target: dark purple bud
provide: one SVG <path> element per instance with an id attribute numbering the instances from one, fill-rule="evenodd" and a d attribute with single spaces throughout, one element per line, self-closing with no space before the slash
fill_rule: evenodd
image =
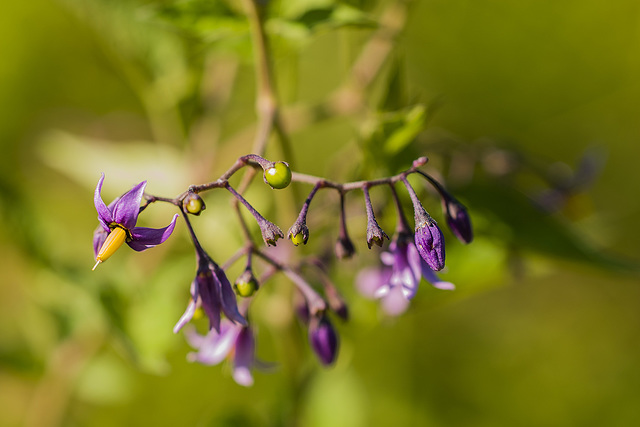
<path id="1" fill-rule="evenodd" d="M 320 318 L 314 316 L 311 320 L 309 331 L 309 339 L 311 347 L 320 360 L 323 365 L 327 366 L 331 365 L 335 361 L 338 351 L 339 344 L 337 335 L 333 327 L 328 319 L 325 315 L 321 314 Z"/>
<path id="2" fill-rule="evenodd" d="M 340 192 L 340 227 L 339 236 L 335 246 L 335 253 L 337 258 L 341 259 L 350 258 L 355 252 L 355 248 L 348 234 L 346 224 L 345 206 L 344 199 L 344 193 Z"/>
<path id="3" fill-rule="evenodd" d="M 416 222 L 415 237 L 415 243 L 419 253 L 432 270 L 436 271 L 443 270 L 445 263 L 445 255 L 444 238 L 442 232 L 435 221 L 431 217 L 422 222 Z"/>
<path id="4" fill-rule="evenodd" d="M 338 259 L 344 259 L 349 258 L 353 256 L 355 252 L 355 248 L 352 242 L 348 236 L 340 236 L 337 240 L 335 246 L 335 253 Z"/>
<path id="5" fill-rule="evenodd" d="M 466 209 L 463 205 L 456 200 L 449 200 L 446 205 L 446 218 L 447 224 L 454 235 L 462 242 L 466 244 L 470 243 L 473 239 L 473 232 L 470 218 Z"/>

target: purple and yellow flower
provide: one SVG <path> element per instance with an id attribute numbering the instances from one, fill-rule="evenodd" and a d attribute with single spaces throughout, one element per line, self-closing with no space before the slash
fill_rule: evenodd
<path id="1" fill-rule="evenodd" d="M 197 352 L 188 353 L 188 361 L 197 362 L 207 365 L 216 365 L 228 358 L 233 362 L 233 377 L 236 383 L 248 387 L 253 385 L 252 369 L 256 363 L 255 356 L 255 339 L 253 331 L 249 326 L 245 326 L 223 319 L 220 325 L 220 330 L 212 329 L 205 335 L 201 335 L 193 328 L 186 329 L 185 335 L 188 342 Z"/>
<path id="2" fill-rule="evenodd" d="M 381 299 L 382 308 L 388 314 L 394 316 L 401 314 L 407 309 L 410 301 L 415 295 L 422 277 L 438 289 L 449 290 L 456 289 L 453 284 L 440 279 L 421 256 L 410 233 L 399 233 L 389 246 L 389 252 L 381 253 L 381 259 L 384 266 L 380 268 L 370 268 L 362 270 L 356 279 L 356 284 L 361 293 L 365 296 L 374 299 Z"/>
<path id="3" fill-rule="evenodd" d="M 107 206 L 101 198 L 101 190 L 105 176 L 103 173 L 97 185 L 94 195 L 94 202 L 100 224 L 93 237 L 93 244 L 96 263 L 93 269 L 99 264 L 107 260 L 125 241 L 133 250 L 142 251 L 163 243 L 173 232 L 178 214 L 176 214 L 169 225 L 163 228 L 157 229 L 142 227 L 136 227 L 141 201 L 146 185 L 146 181 L 139 183 L 126 193 L 116 199 Z"/>
<path id="4" fill-rule="evenodd" d="M 173 329 L 175 334 L 193 318 L 197 309 L 201 307 L 209 318 L 209 328 L 219 332 L 221 323 L 221 311 L 231 321 L 244 326 L 248 325 L 245 319 L 239 312 L 234 291 L 224 271 L 201 248 L 196 250 L 198 269 L 191 286 L 191 300 L 186 310 Z"/>

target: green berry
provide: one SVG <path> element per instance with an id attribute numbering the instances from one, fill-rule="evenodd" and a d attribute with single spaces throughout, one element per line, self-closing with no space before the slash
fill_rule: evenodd
<path id="1" fill-rule="evenodd" d="M 252 277 L 247 280 L 242 276 L 234 285 L 234 289 L 237 295 L 241 297 L 250 297 L 256 292 L 258 288 L 258 284 L 254 277 Z"/>
<path id="2" fill-rule="evenodd" d="M 204 202 L 199 195 L 194 193 L 190 193 L 184 200 L 183 203 L 185 210 L 189 213 L 195 215 L 199 215 L 206 207 Z"/>
<path id="3" fill-rule="evenodd" d="M 298 246 L 301 244 L 306 244 L 306 242 L 302 233 L 299 233 L 295 235 L 290 237 L 291 238 L 291 242 L 296 246 Z"/>
<path id="4" fill-rule="evenodd" d="M 285 188 L 289 185 L 291 181 L 292 175 L 291 171 L 287 163 L 283 162 L 276 162 L 273 166 L 265 170 L 264 175 L 264 179 L 266 183 L 275 189 L 281 189 Z"/>

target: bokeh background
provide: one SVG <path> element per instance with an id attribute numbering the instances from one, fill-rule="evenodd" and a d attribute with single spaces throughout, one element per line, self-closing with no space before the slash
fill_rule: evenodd
<path id="1" fill-rule="evenodd" d="M 432 426 L 628 426 L 640 424 L 640 246 L 638 181 L 640 88 L 640 5 L 637 1 L 429 0 L 410 2 L 271 1 L 266 24 L 278 90 L 291 143 L 288 151 L 274 138 L 266 157 L 290 161 L 294 170 L 342 181 L 388 175 L 403 169 L 418 155 L 430 155 L 429 171 L 443 178 L 468 206 L 476 228 L 476 241 L 464 247 L 447 232 L 447 270 L 442 276 L 458 285 L 454 293 L 434 290 L 424 283 L 407 314 L 391 320 L 353 289 L 357 270 L 377 262 L 379 249 L 366 250 L 364 208 L 358 196 L 349 200 L 349 227 L 359 252 L 355 259 L 330 265 L 332 276 L 351 306 L 350 322 L 334 321 L 341 335 L 341 353 L 335 366 L 324 370 L 306 347 L 306 333 L 293 316 L 290 282 L 276 278 L 262 287 L 250 313 L 258 329 L 258 356 L 279 366 L 271 372 L 256 372 L 256 384 L 248 390 L 233 383 L 228 366 L 206 367 L 186 362 L 187 344 L 170 330 L 184 309 L 196 265 L 183 223 L 166 245 L 140 254 L 124 249 L 92 273 L 91 235 L 97 224 L 91 196 L 101 172 L 107 173 L 103 193 L 107 201 L 146 178 L 150 193 L 173 197 L 191 184 L 215 179 L 239 156 L 250 152 L 255 125 L 252 44 L 241 4 L 208 0 L 153 1 L 133 0 L 35 0 L 2 4 L 0 22 L 0 426 L 42 426 L 180 425 L 353 426 L 419 425 Z M 401 30 L 383 65 L 357 108 L 339 108 L 320 114 L 314 108 L 347 82 L 353 64 L 382 21 Z M 207 209 L 195 224 L 205 246 L 221 263 L 243 242 L 226 193 L 206 195 Z M 310 207 L 311 244 L 294 250 L 287 241 L 277 246 L 284 255 L 323 253 L 337 235 L 337 199 L 323 193 Z M 277 193 L 256 182 L 246 197 L 286 231 L 301 206 L 290 197 L 309 191 L 303 184 Z M 393 231 L 394 217 L 383 189 L 371 191 L 384 229 Z M 145 225 L 163 227 L 173 212 L 169 206 L 153 205 L 141 218 Z M 438 202 L 419 180 L 413 181 L 436 219 L 441 219 Z"/>

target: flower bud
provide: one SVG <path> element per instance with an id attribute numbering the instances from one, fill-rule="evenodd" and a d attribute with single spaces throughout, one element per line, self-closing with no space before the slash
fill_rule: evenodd
<path id="1" fill-rule="evenodd" d="M 443 270 L 445 263 L 445 257 L 444 238 L 442 232 L 435 221 L 429 217 L 427 221 L 416 223 L 415 238 L 415 243 L 419 253 L 432 270 L 436 271 Z"/>
<path id="2" fill-rule="evenodd" d="M 201 212 L 207 208 L 202 198 L 196 193 L 190 192 L 187 196 L 183 201 L 183 207 L 185 211 L 191 214 L 196 215 L 200 215 Z"/>
<path id="3" fill-rule="evenodd" d="M 265 169 L 263 178 L 265 182 L 274 189 L 282 189 L 287 187 L 290 183 L 292 178 L 292 174 L 288 164 L 285 162 L 280 161 L 275 163 L 270 167 Z"/>
<path id="4" fill-rule="evenodd" d="M 454 235 L 462 242 L 466 244 L 470 243 L 473 239 L 473 232 L 470 218 L 466 209 L 464 206 L 455 200 L 448 200 L 446 207 L 446 218 L 447 224 Z"/>
<path id="5" fill-rule="evenodd" d="M 259 286 L 257 281 L 255 277 L 250 269 L 246 269 L 238 278 L 235 282 L 233 286 L 234 290 L 238 296 L 245 297 L 250 297 L 258 290 Z"/>
<path id="6" fill-rule="evenodd" d="M 338 351 L 339 344 L 337 335 L 332 325 L 326 316 L 323 313 L 320 318 L 316 317 L 312 318 L 309 329 L 309 339 L 311 347 L 320 360 L 323 365 L 327 366 L 331 365 L 335 361 Z"/>
<path id="7" fill-rule="evenodd" d="M 348 236 L 340 237 L 337 239 L 334 250 L 336 255 L 338 259 L 344 259 L 351 258 L 355 252 L 355 248 L 352 242 Z"/>

